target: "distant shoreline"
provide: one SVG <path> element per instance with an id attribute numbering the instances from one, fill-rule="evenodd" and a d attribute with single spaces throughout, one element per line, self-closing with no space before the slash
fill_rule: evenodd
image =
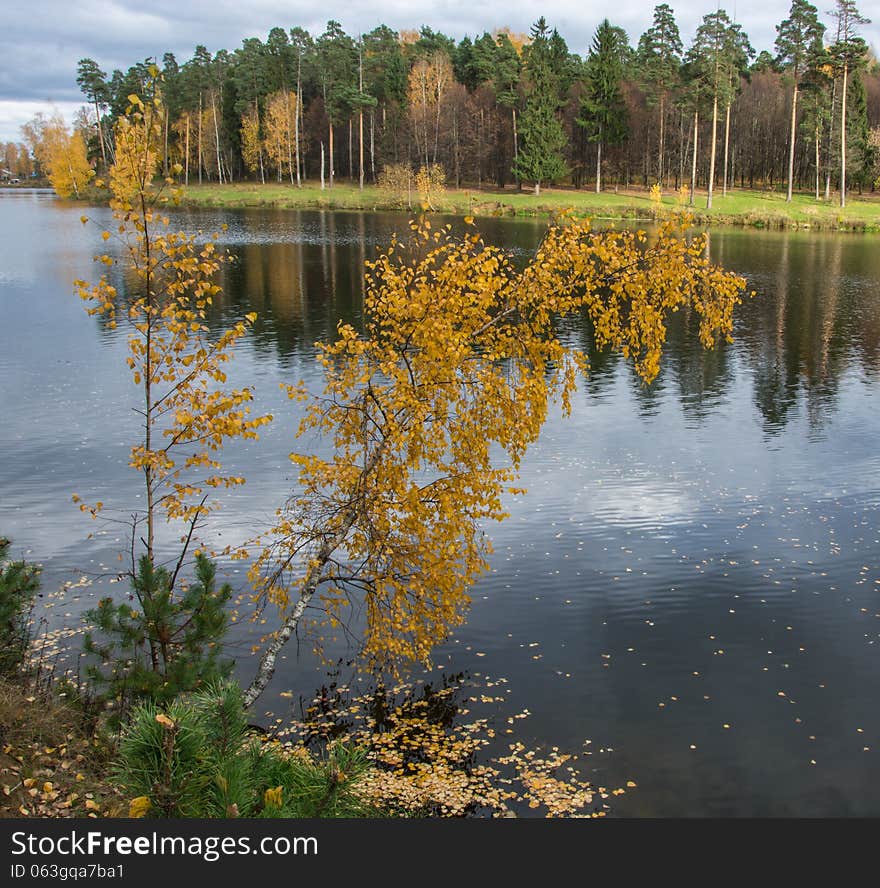
<path id="1" fill-rule="evenodd" d="M 842 211 L 833 198 L 828 203 L 803 194 L 796 194 L 791 204 L 786 203 L 784 194 L 735 189 L 725 198 L 716 193 L 712 211 L 705 210 L 705 193 L 697 192 L 695 206 L 679 203 L 675 194 L 665 193 L 658 205 L 647 191 L 630 190 L 597 194 L 585 190 L 549 189 L 536 196 L 529 188 L 519 192 L 511 188 L 503 190 L 450 189 L 434 201 L 433 211 L 443 214 L 482 217 L 552 217 L 567 210 L 594 218 L 656 222 L 682 211 L 689 211 L 697 225 L 729 225 L 759 229 L 880 232 L 880 194 L 869 197 L 848 196 L 848 205 Z M 399 203 L 375 186 L 365 186 L 363 191 L 347 182 L 323 190 L 311 183 L 300 188 L 287 184 L 236 183 L 229 185 L 191 185 L 186 189 L 183 204 L 195 207 L 308 209 L 417 212 L 420 207 L 415 198 L 411 208 Z"/>

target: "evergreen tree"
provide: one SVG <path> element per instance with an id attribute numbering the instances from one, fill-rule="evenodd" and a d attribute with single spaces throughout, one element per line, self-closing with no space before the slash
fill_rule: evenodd
<path id="1" fill-rule="evenodd" d="M 97 131 L 103 168 L 107 169 L 107 156 L 102 121 L 103 110 L 109 98 L 109 90 L 105 72 L 101 70 L 97 63 L 88 57 L 79 61 L 77 68 L 77 83 L 83 93 L 95 109 Z"/>
<path id="2" fill-rule="evenodd" d="M 707 186 L 707 209 L 711 209 L 714 186 L 717 139 L 717 125 L 719 104 L 726 107 L 729 132 L 729 112 L 740 76 L 747 68 L 748 58 L 754 54 L 746 36 L 739 25 L 732 22 L 723 8 L 705 15 L 697 31 L 694 42 L 688 53 L 688 61 L 694 80 L 699 82 L 699 88 L 709 95 L 712 105 L 712 120 L 709 176 Z M 727 137 L 725 143 L 725 169 L 727 153 Z"/>
<path id="3" fill-rule="evenodd" d="M 672 9 L 665 3 L 655 7 L 652 27 L 641 36 L 637 52 L 637 63 L 640 83 L 646 94 L 649 104 L 658 106 L 659 131 L 657 165 L 657 181 L 663 182 L 667 106 L 670 95 L 680 83 L 682 42 Z"/>
<path id="4" fill-rule="evenodd" d="M 870 19 L 863 17 L 856 7 L 854 0 L 836 0 L 836 9 L 832 14 L 837 21 L 837 30 L 835 43 L 830 47 L 830 54 L 840 75 L 842 83 L 840 93 L 841 97 L 840 148 L 840 205 L 842 209 L 846 206 L 847 170 L 847 143 L 849 132 L 847 121 L 847 107 L 849 74 L 863 65 L 867 52 L 867 46 L 863 38 L 858 35 L 857 30 L 858 26 L 870 23 Z"/>
<path id="5" fill-rule="evenodd" d="M 174 592 L 175 574 L 154 565 L 147 554 L 140 558 L 137 574 L 132 578 L 132 599 L 118 604 L 110 597 L 102 599 L 97 607 L 87 612 L 86 617 L 95 627 L 86 634 L 84 649 L 93 659 L 87 670 L 88 677 L 100 688 L 105 699 L 116 707 L 118 715 L 123 715 L 135 701 L 144 700 L 162 704 L 171 702 L 177 694 L 197 689 L 212 680 L 227 677 L 233 664 L 220 658 L 220 644 L 229 626 L 225 606 L 232 594 L 228 583 L 217 589 L 215 583 L 215 565 L 203 553 L 196 555 L 195 578 L 180 595 Z"/>
<path id="6" fill-rule="evenodd" d="M 873 182 L 877 151 L 871 142 L 871 131 L 868 120 L 866 91 L 861 72 L 855 71 L 850 81 L 848 103 L 849 111 L 847 120 L 848 130 L 848 141 L 850 148 L 850 158 L 851 180 L 858 186 L 860 194 L 865 186 L 870 186 Z"/>
<path id="7" fill-rule="evenodd" d="M 791 202 L 792 198 L 798 94 L 800 83 L 807 69 L 809 56 L 813 48 L 821 43 L 825 28 L 818 20 L 817 9 L 806 0 L 792 0 L 789 17 L 776 27 L 777 37 L 775 44 L 778 62 L 792 80 L 792 102 L 788 166 L 787 201 Z"/>
<path id="8" fill-rule="evenodd" d="M 354 41 L 343 30 L 338 21 L 330 20 L 324 33 L 317 39 L 317 53 L 325 111 L 328 121 L 329 163 L 329 184 L 332 189 L 335 177 L 334 127 L 341 122 L 350 119 L 357 105 L 358 95 L 358 56 Z"/>
<path id="9" fill-rule="evenodd" d="M 566 174 L 566 167 L 563 156 L 566 140 L 565 134 L 557 113 L 560 105 L 558 76 L 554 70 L 551 52 L 551 36 L 545 20 L 542 16 L 531 30 L 532 41 L 526 61 L 527 95 L 520 128 L 522 143 L 513 172 L 518 178 L 534 182 L 535 194 L 539 196 L 541 182 L 552 182 Z"/>
<path id="10" fill-rule="evenodd" d="M 491 78 L 492 85 L 495 92 L 497 104 L 501 107 L 510 109 L 513 141 L 513 166 L 516 167 L 519 153 L 519 139 L 517 117 L 517 108 L 519 104 L 519 87 L 522 66 L 520 58 L 507 33 L 501 33 L 498 37 L 495 45 L 494 68 Z"/>
<path id="11" fill-rule="evenodd" d="M 803 113 L 801 127 L 803 135 L 813 143 L 815 182 L 815 199 L 820 200 L 821 156 L 821 146 L 823 139 L 830 139 L 830 127 L 832 119 L 832 82 L 830 58 L 823 44 L 819 42 L 812 47 L 807 60 L 807 65 L 801 85 L 802 98 L 801 103 Z M 830 159 L 826 158 L 826 166 Z"/>
<path id="12" fill-rule="evenodd" d="M 39 586 L 39 569 L 36 565 L 17 560 L 11 561 L 7 558 L 11 541 L 0 536 L 0 677 L 17 677 L 25 662 L 31 638 L 30 614 Z"/>
<path id="13" fill-rule="evenodd" d="M 601 191 L 602 146 L 619 144 L 625 140 L 628 131 L 627 110 L 621 87 L 627 43 L 625 37 L 605 19 L 599 26 L 594 36 L 586 69 L 586 93 L 582 101 L 581 116 L 577 122 L 588 130 L 588 139 L 597 145 L 596 194 Z"/>

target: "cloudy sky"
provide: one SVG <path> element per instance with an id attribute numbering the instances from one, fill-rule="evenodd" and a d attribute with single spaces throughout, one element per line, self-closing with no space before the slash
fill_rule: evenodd
<path id="1" fill-rule="evenodd" d="M 153 0 L 148 4 L 131 0 L 36 0 L 6 12 L 0 35 L 0 141 L 18 140 L 20 125 L 52 102 L 69 118 L 82 101 L 75 82 L 76 61 L 84 57 L 93 57 L 108 74 L 115 68 L 126 68 L 137 60 L 173 51 L 181 62 L 189 58 L 196 44 L 203 44 L 213 52 L 221 48 L 234 50 L 246 36 L 265 37 L 271 27 L 303 26 L 316 35 L 323 31 L 328 18 L 336 18 L 350 34 L 371 29 L 382 22 L 397 30 L 428 25 L 458 38 L 504 25 L 524 33 L 541 14 L 563 35 L 572 51 L 583 54 L 599 21 L 606 15 L 626 29 L 633 44 L 650 24 L 654 2 L 619 0 L 614 5 L 580 0 L 522 0 L 517 5 L 494 2 L 477 4 L 470 0 L 439 0 L 415 14 L 411 0 L 387 0 L 380 4 L 358 0 L 330 3 L 325 7 L 299 0 Z M 742 24 L 757 50 L 772 49 L 776 24 L 786 17 L 790 0 L 729 0 L 724 8 Z M 718 7 L 710 0 L 689 4 L 668 0 L 675 10 L 684 41 L 688 44 L 702 15 Z M 863 28 L 863 34 L 876 51 L 880 46 L 880 13 L 874 13 L 875 22 Z M 833 6 L 833 0 L 817 0 L 823 22 L 832 23 L 825 11 Z M 876 0 L 860 0 L 861 13 L 870 16 Z"/>

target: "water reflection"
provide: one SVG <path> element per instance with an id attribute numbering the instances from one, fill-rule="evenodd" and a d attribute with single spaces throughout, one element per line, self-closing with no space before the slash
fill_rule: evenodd
<path id="1" fill-rule="evenodd" d="M 877 592 L 880 543 L 880 460 L 877 456 L 880 332 L 880 254 L 872 237 L 717 231 L 710 238 L 710 258 L 745 274 L 757 295 L 738 309 L 734 342 L 707 353 L 698 344 L 696 318 L 684 310 L 672 319 L 662 372 L 647 388 L 615 354 L 598 350 L 584 318 L 566 318 L 561 335 L 588 354 L 591 369 L 566 420 L 556 408 L 521 469 L 528 496 L 509 500 L 510 520 L 489 528 L 495 547 L 491 571 L 475 586 L 469 623 L 437 655 L 438 668 L 504 677 L 508 706 L 532 712 L 520 728 L 526 742 L 578 749 L 590 737 L 597 771 L 612 787 L 634 776 L 640 790 L 615 804 L 620 814 L 880 814 L 880 684 Z M 69 502 L 72 491 L 127 508 L 138 500 L 139 481 L 127 467 L 128 448 L 138 428 L 124 367 L 125 333 L 101 328 L 72 295 L 71 279 L 98 275 L 90 257 L 101 249 L 106 210 L 93 208 L 96 225 L 80 226 L 81 208 L 37 193 L 0 194 L 0 374 L 0 449 L 0 533 L 13 537 L 17 553 L 43 559 L 47 590 L 81 574 L 112 574 L 125 533 L 94 528 Z M 291 487 L 290 453 L 296 418 L 277 386 L 301 377 L 317 389 L 313 342 L 333 338 L 338 320 L 362 324 L 362 264 L 407 221 L 402 215 L 245 210 L 180 212 L 174 221 L 190 230 L 217 231 L 237 261 L 222 270 L 223 297 L 210 318 L 215 330 L 247 310 L 260 313 L 256 328 L 239 349 L 229 382 L 256 385 L 257 409 L 279 417 L 260 442 L 229 447 L 223 463 L 249 483 L 225 498 L 215 526 L 219 543 L 235 543 L 265 524 Z M 287 650 L 269 694 L 310 689 L 326 680 L 306 644 Z M 523 262 L 540 238 L 544 223 L 491 219 L 478 222 L 487 240 L 505 245 Z M 70 624 L 92 593 L 85 587 L 50 602 L 52 619 Z M 243 677 L 250 678 L 246 653 L 261 627 L 242 627 L 234 641 Z M 242 564 L 220 565 L 239 592 L 246 588 Z"/>
<path id="2" fill-rule="evenodd" d="M 801 407 L 813 434 L 820 434 L 827 415 L 835 409 L 841 379 L 855 366 L 865 378 L 877 375 L 880 352 L 880 253 L 858 238 L 822 235 L 727 231 L 713 233 L 708 250 L 711 259 L 745 274 L 757 294 L 738 310 L 734 347 L 723 344 L 708 352 L 698 343 L 698 317 L 686 308 L 671 319 L 666 359 L 658 379 L 649 387 L 630 373 L 633 395 L 644 417 L 655 415 L 666 391 L 674 391 L 682 409 L 696 426 L 726 403 L 739 362 L 744 361 L 753 379 L 753 398 L 766 435 L 778 436 Z M 315 341 L 333 338 L 338 320 L 362 326 L 363 265 L 404 223 L 405 217 L 393 215 L 294 211 L 281 215 L 285 225 L 279 227 L 277 214 L 251 210 L 231 215 L 235 220 L 224 240 L 236 261 L 222 272 L 222 285 L 233 314 L 255 309 L 260 316 L 255 335 L 257 343 L 285 363 L 312 350 Z M 591 371 L 584 390 L 592 397 L 599 397 L 613 382 L 622 362 L 615 353 L 597 348 L 586 317 L 563 321 L 562 337 L 588 354 Z M 480 228 L 487 240 L 512 249 L 522 260 L 538 245 L 543 225 L 480 220 Z M 246 234 L 275 228 L 276 241 Z M 228 320 L 225 313 L 217 312 L 217 322 Z"/>

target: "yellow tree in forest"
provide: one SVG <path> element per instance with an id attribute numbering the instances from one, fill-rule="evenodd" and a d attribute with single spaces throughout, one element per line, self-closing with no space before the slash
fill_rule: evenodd
<path id="1" fill-rule="evenodd" d="M 263 144 L 261 139 L 258 107 L 254 104 L 241 116 L 241 148 L 243 161 L 250 172 L 260 172 L 261 183 L 265 185 L 265 176 L 263 162 Z"/>
<path id="2" fill-rule="evenodd" d="M 470 584 L 486 567 L 491 545 L 482 528 L 483 521 L 504 519 L 503 497 L 514 492 L 521 458 L 540 433 L 551 398 L 559 398 L 567 411 L 578 373 L 586 368 L 584 355 L 563 345 L 555 331 L 555 318 L 584 311 L 592 322 L 598 344 L 620 350 L 648 383 L 657 375 L 669 314 L 687 305 L 700 316 L 700 338 L 706 348 L 732 332 L 732 313 L 745 281 L 708 263 L 703 238 L 687 239 L 681 221 L 666 224 L 652 243 L 642 231 L 593 232 L 585 221 L 553 225 L 530 263 L 520 271 L 505 251 L 485 244 L 476 232 L 455 238 L 448 227 L 436 231 L 427 219 L 413 225 L 409 240 L 396 240 L 367 267 L 364 335 L 340 322 L 337 342 L 321 346 L 326 385 L 322 395 L 309 397 L 300 386 L 290 386 L 290 397 L 310 400 L 298 435 L 325 435 L 332 443 L 331 457 L 292 453 L 299 475 L 299 489 L 284 506 L 250 573 L 259 606 L 272 602 L 281 610 L 282 626 L 270 638 L 245 698 L 251 705 L 270 681 L 278 654 L 313 602 L 332 626 L 344 621 L 354 605 L 360 604 L 366 617 L 364 650 L 367 660 L 383 666 L 407 659 L 428 660 L 433 646 L 464 620 Z"/>
<path id="3" fill-rule="evenodd" d="M 440 136 L 440 126 L 444 99 L 454 80 L 452 65 L 446 53 L 437 50 L 429 59 L 421 59 L 414 64 L 409 74 L 408 87 L 409 105 L 418 155 L 425 167 L 437 162 Z"/>
<path id="4" fill-rule="evenodd" d="M 60 114 L 57 110 L 50 118 L 40 113 L 21 128 L 25 138 L 56 193 L 61 197 L 78 196 L 93 177 L 94 173 L 87 159 L 87 147 L 81 132 L 69 130 Z"/>
<path id="5" fill-rule="evenodd" d="M 105 254 L 96 258 L 109 269 L 119 264 L 129 276 L 118 288 L 105 273 L 95 285 L 79 280 L 75 285 L 90 314 L 103 317 L 111 328 L 121 321 L 129 326 L 127 365 L 138 392 L 142 434 L 131 448 L 129 465 L 144 477 L 144 510 L 133 516 L 130 574 L 139 609 L 125 601 L 117 611 L 107 598 L 96 613 L 100 628 L 121 642 L 121 650 L 92 646 L 113 669 L 117 687 L 148 687 L 167 695 L 194 685 L 214 663 L 206 640 L 223 626 L 222 603 L 228 598 L 229 588 L 214 593 L 213 568 L 202 555 L 196 554 L 197 583 L 178 583 L 199 523 L 213 506 L 210 491 L 244 484 L 244 478 L 223 472 L 217 455 L 226 440 L 236 437 L 257 438 L 259 427 L 271 420 L 270 416 L 250 417 L 251 390 L 226 388 L 226 363 L 256 317 L 253 313 L 216 335 L 207 328 L 208 313 L 221 288 L 212 279 L 225 258 L 212 241 L 199 245 L 193 235 L 169 232 L 163 208 L 180 193 L 165 194 L 170 179 L 155 183 L 163 142 L 163 112 L 157 89 L 151 89 L 151 100 L 129 95 L 130 108 L 117 123 L 115 133 L 116 159 L 109 176 L 115 229 L 103 232 L 103 240 L 118 239 L 120 256 Z M 180 550 L 169 562 L 157 548 L 157 523 L 163 519 L 184 524 Z M 79 507 L 96 517 L 104 506 L 100 502 Z M 144 545 L 138 558 L 136 540 Z"/>
<path id="6" fill-rule="evenodd" d="M 283 89 L 269 96 L 267 100 L 265 119 L 265 147 L 270 159 L 277 171 L 278 180 L 281 182 L 285 169 L 292 185 L 294 180 L 294 166 L 295 156 L 294 133 L 297 110 L 297 98 L 294 91 Z"/>

